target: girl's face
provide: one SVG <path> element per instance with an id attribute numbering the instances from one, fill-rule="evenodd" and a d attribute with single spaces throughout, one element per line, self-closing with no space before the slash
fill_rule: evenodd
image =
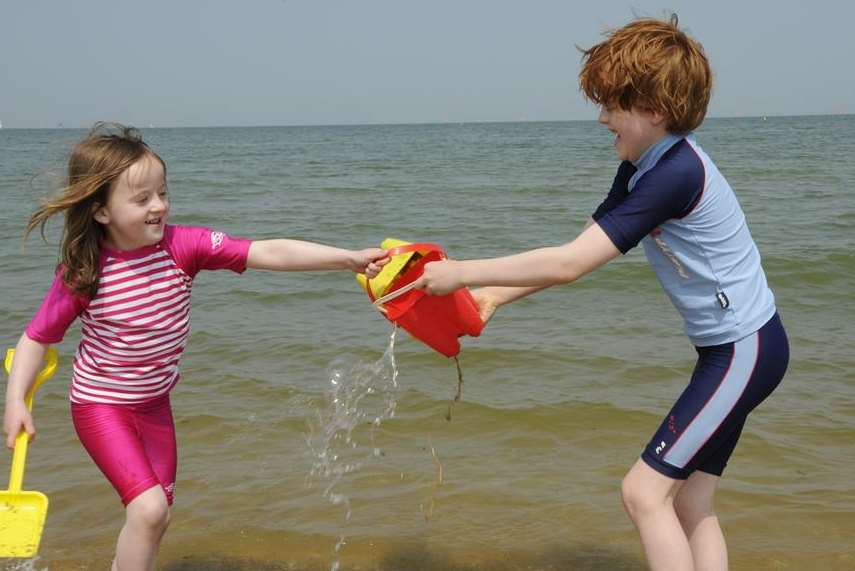
<path id="1" fill-rule="evenodd" d="M 635 108 L 628 111 L 618 107 L 602 106 L 598 121 L 615 134 L 614 145 L 620 160 L 628 160 L 636 163 L 646 149 L 667 134 L 664 118 L 660 114 L 639 110 Z"/>
<path id="2" fill-rule="evenodd" d="M 99 206 L 94 215 L 95 220 L 105 227 L 107 245 L 119 250 L 131 250 L 156 244 L 162 239 L 169 211 L 169 205 L 164 168 L 159 160 L 147 154 L 129 167 L 113 182 L 108 192 L 107 204 Z"/>

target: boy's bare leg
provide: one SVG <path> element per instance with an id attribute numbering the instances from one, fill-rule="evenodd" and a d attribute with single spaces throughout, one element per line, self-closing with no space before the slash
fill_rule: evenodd
<path id="1" fill-rule="evenodd" d="M 714 496 L 721 477 L 697 471 L 690 476 L 677 495 L 674 504 L 676 512 L 691 546 L 696 571 L 726 571 L 728 567 L 728 556 L 726 543 L 714 510 Z"/>
<path id="2" fill-rule="evenodd" d="M 644 461 L 639 459 L 624 478 L 622 486 L 622 497 L 625 509 L 639 532 L 646 557 L 652 571 L 690 571 L 694 569 L 693 556 L 688 539 L 674 509 L 674 500 L 684 482 L 666 477 L 648 466 Z"/>
<path id="3" fill-rule="evenodd" d="M 154 571 L 160 542 L 168 526 L 170 515 L 170 509 L 163 489 L 158 485 L 147 490 L 132 500 L 126 507 L 126 521 L 119 535 L 112 571 Z"/>

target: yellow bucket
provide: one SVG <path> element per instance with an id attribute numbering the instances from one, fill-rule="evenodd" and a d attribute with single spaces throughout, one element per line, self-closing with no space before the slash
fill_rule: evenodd
<path id="1" fill-rule="evenodd" d="M 389 292 L 394 283 L 407 264 L 417 252 L 408 252 L 392 256 L 390 261 L 385 265 L 377 276 L 370 280 L 371 292 L 374 298 L 380 298 Z M 393 238 L 386 238 L 381 244 L 381 248 L 386 250 L 410 244 L 411 243 Z M 369 280 L 362 274 L 357 274 L 356 278 L 364 290 L 368 291 L 368 286 Z"/>
<path id="2" fill-rule="evenodd" d="M 35 491 L 22 491 L 23 476 L 29 438 L 24 430 L 15 439 L 9 488 L 0 492 L 0 558 L 9 557 L 25 558 L 32 557 L 37 553 L 48 507 L 48 499 L 43 493 Z M 26 396 L 25 401 L 28 409 L 32 410 L 33 398 L 40 385 L 52 376 L 56 370 L 58 359 L 56 350 L 50 347 L 45 356 L 46 364 L 36 377 L 34 384 Z M 5 365 L 7 373 L 11 371 L 14 349 L 9 349 L 6 354 Z"/>

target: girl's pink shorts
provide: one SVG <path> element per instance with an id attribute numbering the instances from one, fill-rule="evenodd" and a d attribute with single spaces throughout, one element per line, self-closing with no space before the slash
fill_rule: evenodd
<path id="1" fill-rule="evenodd" d="M 140 404 L 71 404 L 71 412 L 74 425 L 81 442 L 96 464 L 113 486 L 126 506 L 141 493 L 159 484 L 164 490 L 168 503 L 172 506 L 177 464 L 177 456 L 175 432 L 169 396 L 165 395 L 153 401 Z"/>

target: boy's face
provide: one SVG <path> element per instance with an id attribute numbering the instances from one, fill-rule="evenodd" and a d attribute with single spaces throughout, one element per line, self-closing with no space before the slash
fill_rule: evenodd
<path id="1" fill-rule="evenodd" d="M 111 185 L 106 204 L 98 208 L 94 215 L 95 220 L 105 227 L 107 244 L 120 250 L 131 250 L 158 243 L 162 239 L 169 212 L 169 202 L 166 188 L 165 173 L 161 162 L 146 154 L 122 173 Z"/>
<path id="2" fill-rule="evenodd" d="M 615 134 L 614 145 L 620 160 L 628 160 L 636 163 L 645 150 L 661 138 L 667 134 L 664 118 L 659 114 L 641 110 L 634 108 L 628 111 L 621 108 L 603 105 L 598 120 Z"/>

